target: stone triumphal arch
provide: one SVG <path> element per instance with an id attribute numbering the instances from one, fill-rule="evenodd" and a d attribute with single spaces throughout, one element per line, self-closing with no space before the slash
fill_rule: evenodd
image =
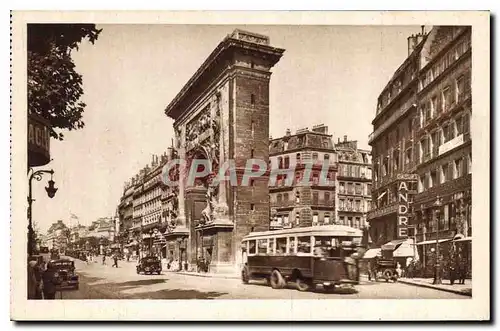
<path id="1" fill-rule="evenodd" d="M 195 159 L 206 159 L 214 172 L 228 160 L 233 160 L 239 184 L 248 159 L 257 158 L 268 164 L 269 154 L 268 146 L 269 136 L 269 84 L 272 68 L 280 59 L 284 50 L 270 46 L 269 37 L 239 30 L 235 30 L 220 43 L 167 107 L 164 113 L 173 119 L 176 136 L 174 146 L 180 159 L 186 160 L 188 166 Z M 240 261 L 240 239 L 252 230 L 267 230 L 269 226 L 269 205 L 268 176 L 262 176 L 254 180 L 251 186 L 232 186 L 229 181 L 222 181 L 215 185 L 210 185 L 212 179 L 210 175 L 189 184 L 186 180 L 188 169 L 181 170 L 177 196 L 178 202 L 175 222 L 166 239 L 178 243 L 180 258 L 193 267 L 202 256 L 211 262 L 210 267 L 213 272 L 233 271 Z"/>

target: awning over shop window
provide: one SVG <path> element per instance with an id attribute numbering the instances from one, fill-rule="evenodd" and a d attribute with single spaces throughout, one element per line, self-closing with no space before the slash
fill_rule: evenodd
<path id="1" fill-rule="evenodd" d="M 375 249 L 370 249 L 365 252 L 362 258 L 365 259 L 371 259 L 381 255 L 381 249 L 379 248 L 373 248 Z"/>
<path id="2" fill-rule="evenodd" d="M 415 245 L 420 245 L 435 244 L 436 242 L 436 240 L 426 240 L 428 241 L 419 242 Z M 447 238 L 445 239 L 439 239 L 438 242 L 440 243 L 450 241 L 453 239 L 451 238 Z"/>
<path id="3" fill-rule="evenodd" d="M 418 255 L 417 251 L 414 246 L 414 242 L 413 239 L 407 239 L 400 244 L 394 252 L 393 255 L 395 257 L 415 257 L 418 261 Z"/>
<path id="4" fill-rule="evenodd" d="M 472 237 L 466 237 L 462 238 L 453 240 L 455 242 L 461 242 L 468 241 L 472 241 Z"/>
<path id="5" fill-rule="evenodd" d="M 383 245 L 382 245 L 381 249 L 384 250 L 395 250 L 398 248 L 398 244 L 399 245 L 406 241 L 406 239 L 400 239 L 398 240 L 394 240 L 387 243 Z"/>

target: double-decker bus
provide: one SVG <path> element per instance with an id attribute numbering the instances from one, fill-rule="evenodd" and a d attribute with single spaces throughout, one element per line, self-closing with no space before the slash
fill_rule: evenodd
<path id="1" fill-rule="evenodd" d="M 242 239 L 243 260 L 243 267 L 241 273 L 242 282 L 246 284 L 253 279 L 266 279 L 273 289 L 280 289 L 285 287 L 288 282 L 294 282 L 299 291 L 307 291 L 320 284 L 328 291 L 333 291 L 335 286 L 343 284 L 358 284 L 359 270 L 357 259 L 353 258 L 362 241 L 362 231 L 351 227 L 340 225 L 327 225 L 257 232 L 253 232 Z"/>

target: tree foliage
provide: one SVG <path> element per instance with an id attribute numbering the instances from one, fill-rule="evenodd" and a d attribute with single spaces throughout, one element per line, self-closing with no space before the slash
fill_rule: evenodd
<path id="1" fill-rule="evenodd" d="M 73 130 L 83 128 L 84 124 L 82 117 L 86 104 L 79 100 L 83 94 L 82 77 L 75 69 L 75 65 L 71 57 L 72 50 L 77 49 L 79 44 L 85 39 L 94 44 L 103 29 L 96 29 L 95 24 L 28 24 L 28 31 L 27 45 L 28 53 L 28 111 L 37 114 L 49 121 L 52 127 L 51 132 L 52 137 L 62 140 L 64 135 L 57 129 L 64 129 Z"/>

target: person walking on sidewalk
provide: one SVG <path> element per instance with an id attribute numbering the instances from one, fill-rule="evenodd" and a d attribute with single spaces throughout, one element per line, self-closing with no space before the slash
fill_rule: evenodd
<path id="1" fill-rule="evenodd" d="M 105 264 L 106 260 L 106 252 L 103 252 L 102 263 L 102 265 L 106 265 L 106 262 Z"/>
<path id="2" fill-rule="evenodd" d="M 113 267 L 119 268 L 118 267 L 118 256 L 116 252 L 113 256 L 113 260 L 114 262 L 112 266 Z"/>

